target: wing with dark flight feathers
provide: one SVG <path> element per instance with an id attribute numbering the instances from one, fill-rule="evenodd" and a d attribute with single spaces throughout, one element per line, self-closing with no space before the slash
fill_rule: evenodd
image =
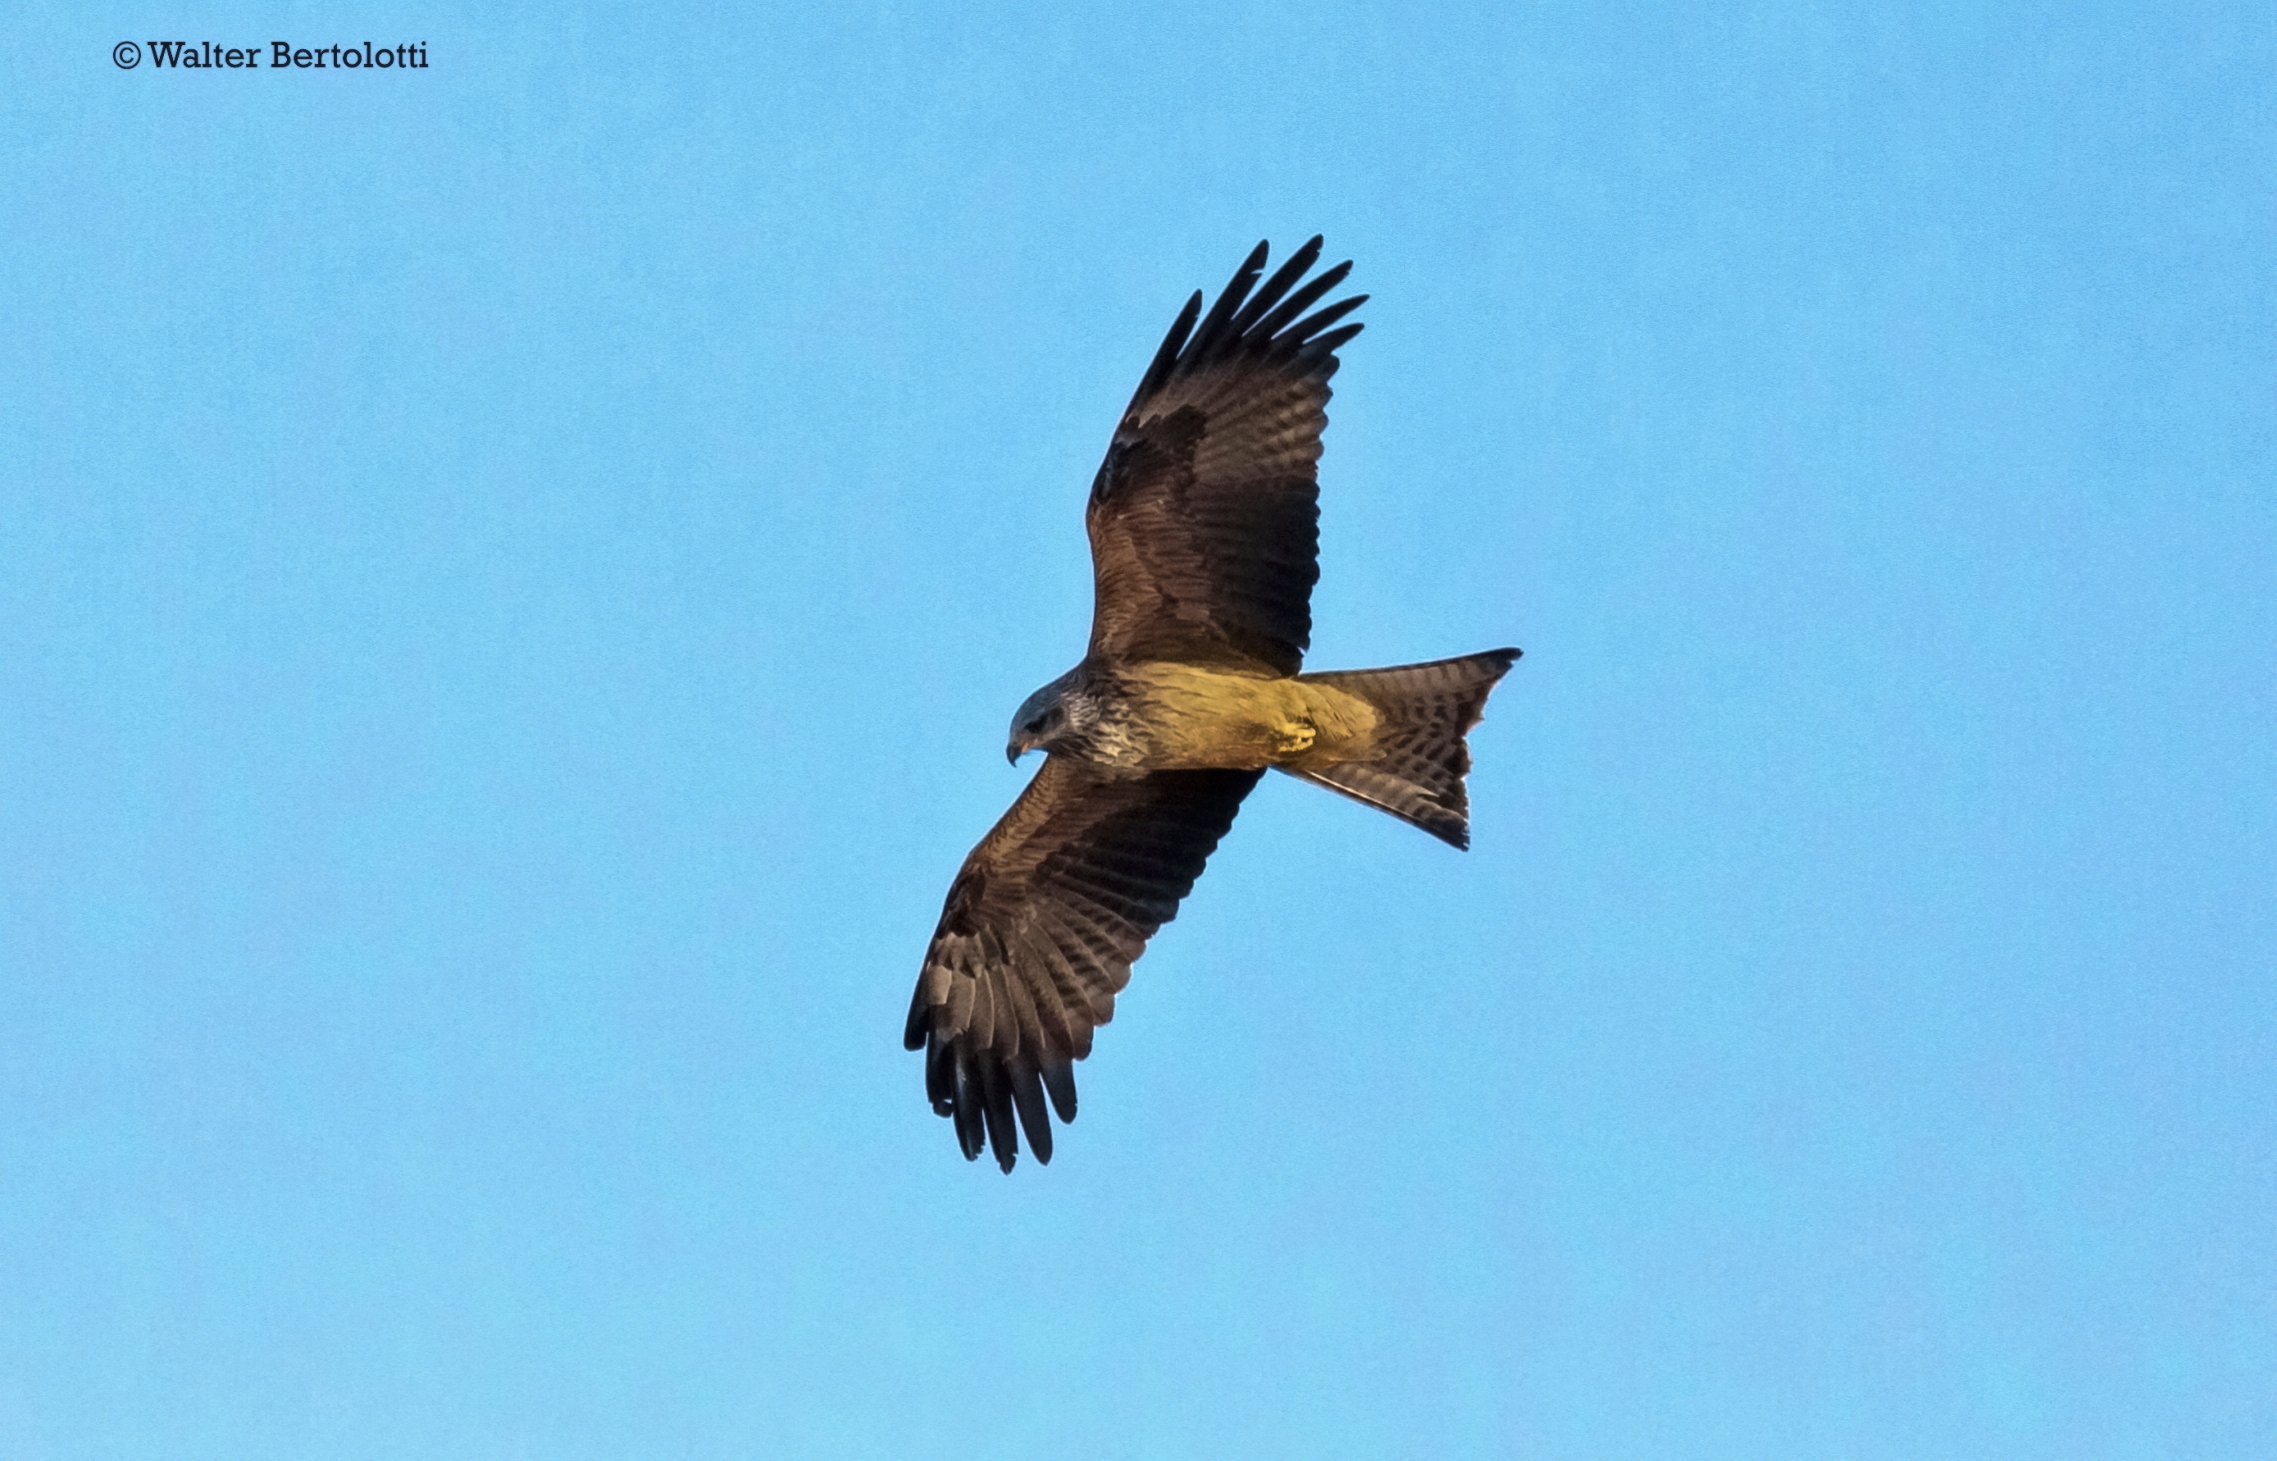
<path id="1" fill-rule="evenodd" d="M 1172 918 L 1262 771 L 1189 770 L 1118 779 L 1066 756 L 1052 755 L 1006 815 L 968 857 L 949 893 L 914 994 L 905 1033 L 907 1048 L 926 1050 L 926 1089 L 937 1114 L 951 1117 L 965 1157 L 976 1158 L 985 1142 L 1008 1173 L 1019 1149 L 1014 1114 L 1039 1162 L 1052 1155 L 1046 1097 L 1064 1123 L 1076 1115 L 1072 1063 L 1090 1053 L 1093 1029 L 1112 1018 L 1114 999 L 1154 931 Z"/>
<path id="2" fill-rule="evenodd" d="M 1131 400 L 1093 485 L 1087 515 L 1095 572 L 1095 614 L 1089 654 L 1111 660 L 1162 659 L 1287 675 L 1297 673 L 1310 636 L 1309 595 L 1317 576 L 1317 466 L 1337 349 L 1363 327 L 1336 323 L 1367 299 L 1358 295 L 1306 313 L 1350 272 L 1348 260 L 1299 285 L 1321 254 L 1317 235 L 1259 286 L 1268 250 L 1260 242 L 1204 318 L 1197 292 L 1177 318 Z"/>

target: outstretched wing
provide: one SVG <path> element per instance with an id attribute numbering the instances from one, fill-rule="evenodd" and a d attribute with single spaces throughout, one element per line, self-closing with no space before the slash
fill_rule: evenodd
<path id="1" fill-rule="evenodd" d="M 1049 1162 L 1052 1146 L 1045 1094 L 1063 1122 L 1073 1121 L 1076 1105 L 1071 1063 L 1089 1054 L 1093 1029 L 1112 1018 L 1114 998 L 1149 939 L 1175 912 L 1262 771 L 1186 770 L 1117 779 L 1072 758 L 1052 755 L 1006 815 L 969 856 L 951 888 L 916 987 L 905 1033 L 906 1048 L 926 1050 L 926 1086 L 935 1113 L 951 1117 L 966 1158 L 976 1158 L 985 1139 L 1005 1172 L 1012 1170 L 1018 1148 L 1014 1112 L 1038 1161 Z"/>
<path id="2" fill-rule="evenodd" d="M 1268 246 L 1260 242 L 1197 327 L 1203 297 L 1197 291 L 1172 326 L 1125 412 L 1092 488 L 1087 517 L 1095 570 L 1095 612 L 1089 654 L 1111 660 L 1167 659 L 1282 675 L 1296 674 L 1310 639 L 1309 595 L 1317 576 L 1317 467 L 1337 349 L 1361 330 L 1359 323 L 1330 328 L 1367 299 L 1359 295 L 1304 313 L 1349 273 L 1348 260 L 1298 286 L 1320 255 L 1322 239 L 1316 235 L 1259 288 Z"/>

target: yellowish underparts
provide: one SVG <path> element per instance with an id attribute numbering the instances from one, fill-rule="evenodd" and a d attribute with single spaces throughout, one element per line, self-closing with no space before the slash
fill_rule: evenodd
<path id="1" fill-rule="evenodd" d="M 1244 769 L 1277 766 L 1300 770 L 1373 757 L 1378 713 L 1367 701 L 1347 691 L 1301 678 L 1263 678 L 1187 665 L 1157 662 L 1121 667 L 1117 673 L 1135 702 L 1133 721 L 1144 730 L 1143 762 L 1152 769 L 1208 767 Z"/>

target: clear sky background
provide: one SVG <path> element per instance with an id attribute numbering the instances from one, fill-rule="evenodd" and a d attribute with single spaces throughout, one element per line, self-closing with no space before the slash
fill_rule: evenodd
<path id="1" fill-rule="evenodd" d="M 23 1461 L 801 1457 L 2263 1458 L 2277 1453 L 2277 25 L 2266 5 L 944 5 L 364 8 L 15 5 L 0 37 L 0 1454 Z M 966 1165 L 898 1040 L 919 957 L 956 864 L 1023 785 L 1000 756 L 1011 708 L 1081 653 L 1090 595 L 1080 504 L 1116 414 L 1185 294 L 1320 230 L 1372 299 L 1330 406 L 1313 664 L 1339 668 L 1524 646 L 1475 741 L 1473 853 L 1287 779 L 1264 784 L 1102 1034 L 1052 1167 Z M 117 40 L 426 44 L 412 73 L 119 70 Z"/>

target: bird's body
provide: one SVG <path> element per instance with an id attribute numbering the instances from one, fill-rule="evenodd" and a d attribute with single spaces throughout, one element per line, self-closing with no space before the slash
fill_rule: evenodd
<path id="1" fill-rule="evenodd" d="M 1321 680 L 1303 676 L 1271 677 L 1162 660 L 1117 666 L 1084 666 L 1067 696 L 1069 730 L 1048 748 L 1115 771 L 1137 773 L 1182 769 L 1293 769 L 1369 757 L 1380 716 L 1364 698 Z"/>
<path id="2" fill-rule="evenodd" d="M 1009 1172 L 1023 1128 L 1039 1161 L 1051 1158 L 1050 1106 L 1064 1122 L 1076 1114 L 1071 1062 L 1084 1058 L 1150 936 L 1172 916 L 1263 771 L 1275 768 L 1383 809 L 1458 847 L 1468 846 L 1466 734 L 1519 652 L 1511 649 L 1376 670 L 1303 673 L 1317 563 L 1317 462 L 1336 349 L 1361 329 L 1337 324 L 1365 295 L 1305 313 L 1350 271 L 1348 262 L 1298 284 L 1320 255 L 1317 236 L 1260 286 L 1266 246 L 1254 250 L 1206 318 L 1196 293 L 1172 327 L 1127 409 L 1093 485 L 1087 514 L 1097 593 L 1090 648 L 1076 667 L 1032 694 L 1013 717 L 1007 756 L 1046 750 L 1044 768 L 967 860 L 952 886 L 913 997 L 904 1042 L 926 1052 L 926 1089 L 937 1113 L 951 1118 L 968 1160 L 988 1145 Z"/>

